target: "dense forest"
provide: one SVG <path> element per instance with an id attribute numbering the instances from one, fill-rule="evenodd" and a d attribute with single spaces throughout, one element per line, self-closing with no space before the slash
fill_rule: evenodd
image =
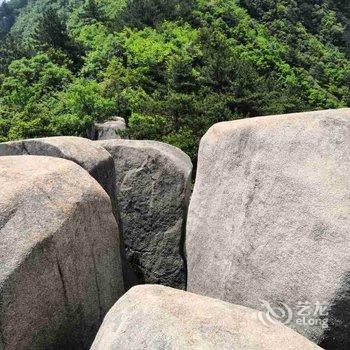
<path id="1" fill-rule="evenodd" d="M 212 124 L 221 121 L 271 114 L 350 106 L 350 2 L 345 0 L 94 0 L 10 0 L 0 5 L 0 141 L 54 135 L 85 135 L 94 120 L 100 121 L 116 115 L 127 119 L 129 138 L 157 139 L 180 147 L 195 160 L 199 139 Z"/>

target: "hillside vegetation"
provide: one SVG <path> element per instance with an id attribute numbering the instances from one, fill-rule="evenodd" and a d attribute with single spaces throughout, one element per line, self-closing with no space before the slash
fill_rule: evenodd
<path id="1" fill-rule="evenodd" d="M 349 5 L 347 0 L 148 0 L 141 1 L 123 0 L 11 0 L 0 7 L 0 141 L 54 135 L 84 135 L 94 120 L 103 120 L 115 115 L 127 118 L 129 137 L 143 139 L 157 139 L 180 147 L 195 160 L 199 139 L 212 124 L 217 122 L 261 115 L 350 106 Z"/>

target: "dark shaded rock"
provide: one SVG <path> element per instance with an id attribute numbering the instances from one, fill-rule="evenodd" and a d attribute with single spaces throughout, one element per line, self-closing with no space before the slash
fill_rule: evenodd
<path id="1" fill-rule="evenodd" d="M 111 140 L 95 142 L 107 150 L 113 156 L 116 172 L 116 178 L 117 198 L 119 205 L 127 259 L 131 268 L 128 278 L 128 286 L 143 283 L 157 283 L 179 288 L 184 288 L 186 283 L 186 266 L 183 255 L 183 244 L 186 215 L 190 192 L 192 164 L 188 156 L 178 149 L 169 145 L 153 141 Z"/>
<path id="2" fill-rule="evenodd" d="M 303 335 L 321 344 L 327 344 L 327 349 L 350 349 L 350 334 L 347 330 L 350 324 L 349 274 L 350 264 L 350 108 L 288 115 L 255 118 L 215 124 L 201 140 L 197 177 L 189 211 L 186 242 L 188 265 L 188 290 L 252 308 L 265 310 L 261 302 L 266 301 L 276 310 L 284 305 L 291 308 L 292 316 L 289 325 Z M 324 327 L 328 318 L 329 329 Z M 300 312 L 305 315 L 305 320 L 301 322 L 302 316 Z"/>
<path id="3" fill-rule="evenodd" d="M 123 293 L 123 286 L 116 221 L 113 215 L 109 197 L 99 184 L 82 168 L 70 161 L 50 157 L 24 156 L 8 157 L 0 157 L 0 319 L 1 349 L 88 349 L 106 312 Z"/>
<path id="4" fill-rule="evenodd" d="M 248 308 L 162 286 L 144 285 L 133 288 L 120 299 L 107 314 L 92 346 L 91 350 L 164 349 L 214 349 L 265 350 L 303 350 L 320 349 L 319 347 L 297 333 L 279 323 L 272 324 L 265 326 L 260 321 L 258 312 Z"/>

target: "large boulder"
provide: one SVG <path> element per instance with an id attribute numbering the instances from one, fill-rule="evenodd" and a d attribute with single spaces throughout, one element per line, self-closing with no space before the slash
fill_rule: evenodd
<path id="1" fill-rule="evenodd" d="M 73 161 L 83 168 L 100 184 L 110 197 L 112 204 L 113 212 L 117 221 L 118 227 L 116 234 L 120 236 L 120 250 L 123 266 L 123 274 L 127 275 L 127 266 L 124 247 L 122 227 L 120 223 L 119 213 L 115 186 L 116 180 L 114 162 L 110 154 L 103 148 L 91 140 L 83 138 L 70 136 L 61 136 L 57 137 L 53 137 L 30 139 L 0 143 L 0 156 L 19 155 L 35 155 L 55 157 L 61 158 Z"/>
<path id="2" fill-rule="evenodd" d="M 120 131 L 125 131 L 126 129 L 126 124 L 124 118 L 118 117 L 114 117 L 113 119 L 100 123 L 95 123 L 93 127 L 92 136 L 91 134 L 91 139 L 96 140 L 101 140 L 118 139 L 122 138 L 120 134 Z"/>
<path id="3" fill-rule="evenodd" d="M 88 171 L 90 175 L 96 179 L 114 201 L 115 197 L 115 173 L 113 161 L 110 154 L 90 140 L 78 137 L 62 136 L 64 137 L 53 137 L 23 140 L 0 143 L 0 156 L 19 155 L 36 155 L 56 157 L 70 160 L 76 163 Z"/>
<path id="4" fill-rule="evenodd" d="M 270 314 L 289 315 L 284 321 L 300 333 L 329 349 L 350 349 L 350 343 L 350 157 L 350 108 L 297 114 L 262 117 L 222 123 L 213 126 L 201 140 L 197 178 L 189 210 L 186 243 L 188 267 L 188 290 L 234 303 L 263 310 L 267 307 Z"/>
<path id="5" fill-rule="evenodd" d="M 162 286 L 146 285 L 132 288 L 120 299 L 107 314 L 92 346 L 91 350 L 164 349 L 215 349 L 264 350 L 315 350 L 320 348 L 305 338 L 279 323 L 272 323 L 266 326 L 260 321 L 258 312 L 248 308 Z"/>
<path id="6" fill-rule="evenodd" d="M 128 275 L 128 287 L 140 283 L 157 283 L 179 288 L 185 288 L 186 280 L 186 269 L 183 250 L 186 216 L 190 193 L 192 164 L 188 156 L 178 149 L 169 145 L 154 141 L 111 140 L 95 142 L 104 148 L 113 156 L 116 172 L 116 178 L 117 198 L 119 206 L 127 260 L 131 268 Z"/>
<path id="7" fill-rule="evenodd" d="M 109 197 L 99 184 L 82 168 L 70 161 L 56 158 L 32 156 L 0 157 L 0 335 L 0 348 L 8 350 L 23 349 L 88 349 L 107 311 L 123 292 L 123 286 L 116 221 L 113 215 Z"/>

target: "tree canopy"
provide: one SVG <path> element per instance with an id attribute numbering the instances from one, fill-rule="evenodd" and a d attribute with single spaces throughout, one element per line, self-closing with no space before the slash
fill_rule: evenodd
<path id="1" fill-rule="evenodd" d="M 92 123 L 116 115 L 127 118 L 129 137 L 161 140 L 182 148 L 195 161 L 199 139 L 213 123 L 262 115 L 350 106 L 350 63 L 349 54 L 350 28 L 350 6 L 346 0 L 124 0 L 31 0 L 11 0 L 0 7 L 0 141 L 49 135 L 85 135 Z"/>

